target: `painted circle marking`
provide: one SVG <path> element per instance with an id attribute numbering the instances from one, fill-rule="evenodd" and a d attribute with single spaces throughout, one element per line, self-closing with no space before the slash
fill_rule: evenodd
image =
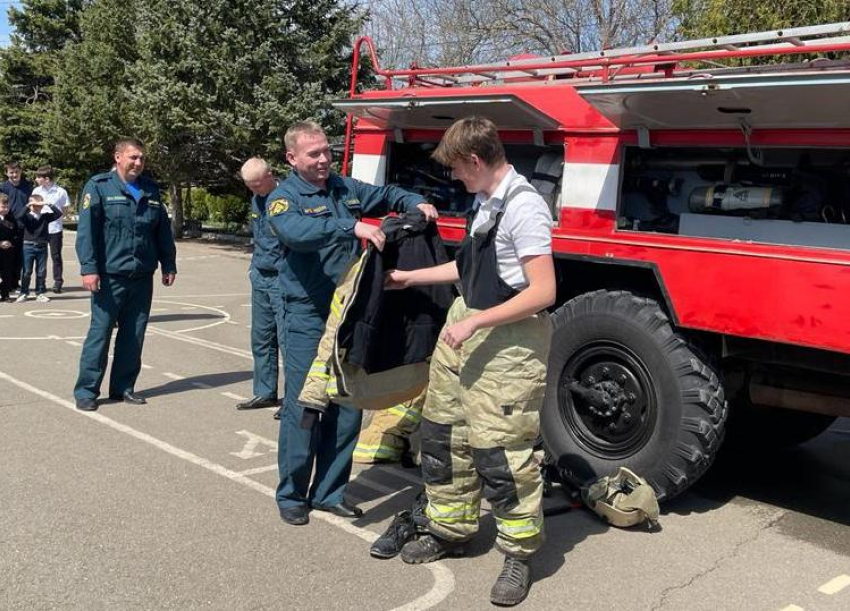
<path id="1" fill-rule="evenodd" d="M 86 312 L 77 311 L 71 310 L 33 310 L 25 312 L 24 315 L 28 317 L 42 319 L 51 319 L 55 320 L 66 319 L 75 319 L 84 318 L 90 315 Z"/>

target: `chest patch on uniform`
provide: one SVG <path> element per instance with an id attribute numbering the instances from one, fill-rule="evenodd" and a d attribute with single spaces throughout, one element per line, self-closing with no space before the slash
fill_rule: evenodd
<path id="1" fill-rule="evenodd" d="M 119 202 L 123 203 L 126 202 L 126 197 L 122 196 L 108 196 L 107 199 L 108 202 Z"/>
<path id="2" fill-rule="evenodd" d="M 152 200 L 148 200 L 148 205 L 157 207 L 161 206 L 161 203 L 158 201 Z"/>
<path id="3" fill-rule="evenodd" d="M 359 207 L 361 204 L 360 200 L 356 198 L 352 198 L 345 200 L 344 203 L 347 207 Z"/>
<path id="4" fill-rule="evenodd" d="M 258 213 L 254 212 L 251 213 L 251 218 L 253 219 L 257 219 L 261 216 Z"/>
<path id="5" fill-rule="evenodd" d="M 279 199 L 273 201 L 269 203 L 268 207 L 269 215 L 274 216 L 284 213 L 288 211 L 290 205 L 288 200 L 284 199 Z"/>
<path id="6" fill-rule="evenodd" d="M 328 211 L 328 207 L 326 205 L 323 205 L 310 208 L 304 208 L 303 213 L 307 215 L 317 215 L 322 213 Z"/>
<path id="7" fill-rule="evenodd" d="M 82 210 L 86 210 L 90 207 L 91 203 L 91 195 L 90 193 L 86 193 L 83 200 L 82 205 Z"/>

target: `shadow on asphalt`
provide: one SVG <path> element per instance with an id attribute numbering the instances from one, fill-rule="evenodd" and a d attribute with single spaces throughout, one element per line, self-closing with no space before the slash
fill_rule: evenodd
<path id="1" fill-rule="evenodd" d="M 196 389 L 195 384 L 202 384 L 207 385 L 213 388 L 225 386 L 253 379 L 252 371 L 246 370 L 221 373 L 200 375 L 186 378 L 181 380 L 174 380 L 161 385 L 145 389 L 140 389 L 139 394 L 146 398 L 150 398 L 165 395 L 182 392 L 192 389 Z"/>
<path id="2" fill-rule="evenodd" d="M 225 318 L 222 315 L 210 313 L 184 313 L 182 314 L 163 314 L 150 316 L 149 321 L 151 323 L 158 323 L 197 320 L 215 320 Z"/>
<path id="3" fill-rule="evenodd" d="M 838 524 L 850 525 L 850 425 L 850 419 L 840 419 L 831 429 L 807 443 L 790 449 L 749 453 L 727 447 L 720 453 L 716 462 L 706 475 L 692 490 L 692 494 L 719 503 L 725 503 L 737 496 L 764 503 Z"/>

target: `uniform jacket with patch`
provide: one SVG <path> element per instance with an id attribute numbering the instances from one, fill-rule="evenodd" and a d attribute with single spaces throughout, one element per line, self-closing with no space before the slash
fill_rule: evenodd
<path id="1" fill-rule="evenodd" d="M 347 177 L 331 174 L 324 189 L 309 183 L 294 171 L 269 195 L 267 207 L 270 226 L 277 236 L 282 246 L 279 276 L 285 296 L 287 311 L 309 311 L 327 315 L 331 297 L 340 278 L 352 260 L 361 252 L 361 242 L 354 235 L 354 226 L 362 216 L 383 216 L 391 211 L 402 212 L 412 209 L 424 201 L 422 196 L 394 186 L 375 186 Z"/>
<path id="2" fill-rule="evenodd" d="M 80 208 L 76 244 L 77 255 L 81 266 L 81 274 L 110 274 L 124 276 L 136 276 L 153 273 L 160 264 L 163 274 L 176 273 L 176 249 L 166 209 L 162 202 L 159 189 L 155 182 L 143 176 L 138 178 L 137 184 L 142 194 L 137 203 L 115 170 L 92 177 L 85 186 Z"/>
<path id="3" fill-rule="evenodd" d="M 315 359 L 298 401 L 309 409 L 323 410 L 330 401 L 363 409 L 385 409 L 414 398 L 427 387 L 429 362 L 453 298 L 452 288 L 448 285 L 417 286 L 402 290 L 384 291 L 384 273 L 391 269 L 411 270 L 443 264 L 449 260 L 434 223 L 428 223 L 422 213 L 415 211 L 402 216 L 385 219 L 381 226 L 388 238 L 383 252 L 370 248 L 347 269 L 333 296 L 330 316 Z"/>

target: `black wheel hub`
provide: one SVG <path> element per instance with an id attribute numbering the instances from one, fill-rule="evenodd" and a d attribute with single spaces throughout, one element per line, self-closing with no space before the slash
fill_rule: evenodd
<path id="1" fill-rule="evenodd" d="M 633 454 L 643 447 L 652 434 L 657 416 L 657 393 L 645 364 L 628 347 L 612 342 L 595 342 L 582 347 L 567 362 L 562 372 L 559 387 L 559 403 L 566 425 L 582 446 L 590 452 L 606 459 L 624 458 Z"/>

